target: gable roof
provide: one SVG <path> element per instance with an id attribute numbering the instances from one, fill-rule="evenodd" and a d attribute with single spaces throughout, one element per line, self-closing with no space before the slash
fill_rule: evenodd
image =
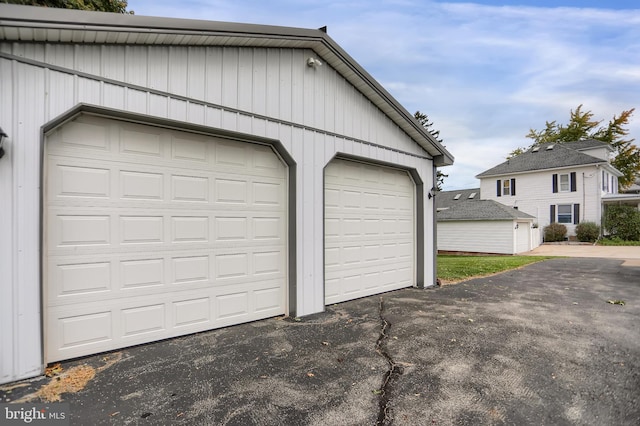
<path id="1" fill-rule="evenodd" d="M 0 41 L 96 44 L 207 46 L 220 46 L 311 49 L 382 111 L 428 153 L 433 157 L 435 166 L 444 166 L 453 164 L 454 157 L 388 92 L 323 30 L 293 28 L 289 27 L 141 16 L 135 15 L 27 6 L 0 3 Z M 12 55 L 0 52 L 0 57 L 15 59 Z"/>
<path id="2" fill-rule="evenodd" d="M 604 142 L 593 139 L 586 139 L 572 142 L 566 142 L 562 144 L 565 146 L 571 148 L 578 151 L 586 150 L 596 148 L 606 148 L 610 151 L 613 151 L 613 149 L 609 143 Z"/>
<path id="3" fill-rule="evenodd" d="M 570 143 L 548 143 L 534 147 L 523 153 L 477 175 L 476 178 L 479 178 L 525 172 L 585 165 L 608 164 L 605 160 L 589 155 L 572 148 Z"/>
<path id="4" fill-rule="evenodd" d="M 436 216 L 437 221 L 481 220 L 505 220 L 528 219 L 535 219 L 533 216 L 508 206 L 504 205 L 493 200 L 466 200 L 442 210 L 438 210 Z"/>

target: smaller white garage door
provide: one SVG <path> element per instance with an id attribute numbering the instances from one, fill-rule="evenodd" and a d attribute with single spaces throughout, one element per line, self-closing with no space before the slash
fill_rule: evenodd
<path id="1" fill-rule="evenodd" d="M 45 341 L 47 362 L 75 357 L 273 316 L 285 313 L 286 291 L 286 168 L 269 147 L 83 115 L 49 135 L 46 145 L 44 280 L 46 306 Z"/>
<path id="2" fill-rule="evenodd" d="M 415 186 L 407 172 L 390 168 L 337 159 L 331 162 L 325 169 L 325 303 L 330 304 L 411 286 L 415 283 L 415 204 L 414 200 Z"/>
<path id="3" fill-rule="evenodd" d="M 520 253 L 525 252 L 530 250 L 530 226 L 528 222 L 517 222 L 516 241 L 516 253 Z"/>

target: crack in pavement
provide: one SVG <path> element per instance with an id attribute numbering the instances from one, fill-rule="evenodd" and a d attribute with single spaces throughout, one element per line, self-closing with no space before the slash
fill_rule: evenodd
<path id="1" fill-rule="evenodd" d="M 383 377 L 383 382 L 378 394 L 380 395 L 379 402 L 379 411 L 376 426 L 386 426 L 391 425 L 392 421 L 390 417 L 390 401 L 391 397 L 390 393 L 394 382 L 398 376 L 402 375 L 404 370 L 402 366 L 398 365 L 390 355 L 387 348 L 386 341 L 388 338 L 387 332 L 390 328 L 391 324 L 384 316 L 384 300 L 380 296 L 379 309 L 379 316 L 381 323 L 381 330 L 378 338 L 376 342 L 376 352 L 384 358 L 388 364 L 388 368 Z"/>

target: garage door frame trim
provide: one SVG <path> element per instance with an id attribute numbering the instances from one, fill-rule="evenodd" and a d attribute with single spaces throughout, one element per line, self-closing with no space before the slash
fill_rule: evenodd
<path id="1" fill-rule="evenodd" d="M 346 153 L 339 152 L 334 155 L 325 165 L 323 169 L 323 188 L 326 186 L 324 170 L 331 162 L 338 159 L 372 165 L 377 165 L 407 172 L 410 176 L 415 186 L 415 239 L 415 248 L 416 262 L 415 266 L 416 288 L 425 289 L 425 266 L 424 262 L 425 246 L 424 211 L 424 183 L 418 172 L 415 168 L 405 167 L 394 163 L 377 160 Z M 325 271 L 324 269 L 325 261 L 324 256 L 326 245 L 323 237 L 322 261 L 323 267 L 323 283 Z M 325 212 L 323 207 L 323 236 L 325 233 Z M 326 202 L 323 191 L 322 197 L 324 206 Z M 323 284 L 323 301 L 325 297 L 325 287 Z"/>
<path id="2" fill-rule="evenodd" d="M 267 145 L 271 147 L 287 167 L 287 262 L 287 298 L 288 316 L 296 317 L 297 275 L 296 252 L 296 162 L 279 140 L 216 128 L 175 120 L 92 105 L 84 103 L 80 103 L 64 113 L 44 124 L 40 130 L 40 162 L 39 171 L 40 175 L 39 208 L 39 247 L 40 251 L 39 262 L 40 301 L 41 357 L 45 360 L 44 341 L 45 326 L 44 273 L 44 231 L 45 197 L 44 190 L 46 177 L 43 172 L 45 163 L 45 141 L 48 134 L 68 122 L 83 114 L 90 115 L 127 122 L 198 134 L 232 140 L 238 142 Z"/>

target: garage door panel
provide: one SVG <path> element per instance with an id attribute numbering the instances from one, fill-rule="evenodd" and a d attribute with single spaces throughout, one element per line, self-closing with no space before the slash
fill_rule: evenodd
<path id="1" fill-rule="evenodd" d="M 161 158 L 163 155 L 163 145 L 161 139 L 161 134 L 145 128 L 137 127 L 139 130 L 134 130 L 133 125 L 128 128 L 122 128 L 119 139 L 120 143 L 119 142 L 120 153 L 125 154 L 141 155 Z"/>
<path id="2" fill-rule="evenodd" d="M 110 184 L 112 171 L 107 168 L 101 167 L 97 164 L 92 165 L 88 164 L 81 166 L 72 166 L 54 162 L 50 162 L 50 166 L 56 167 L 55 173 L 57 179 L 55 179 L 56 186 L 52 189 L 51 193 L 54 197 L 109 198 L 111 194 L 111 189 Z"/>
<path id="3" fill-rule="evenodd" d="M 178 137 L 173 135 L 171 142 L 171 158 L 175 160 L 184 160 L 204 163 L 208 161 L 208 144 L 200 138 L 196 140 L 185 136 Z"/>
<path id="4" fill-rule="evenodd" d="M 120 191 L 119 194 L 122 199 L 139 200 L 164 200 L 164 180 L 165 176 L 161 173 L 153 172 L 145 172 L 125 170 L 119 170 Z"/>
<path id="5" fill-rule="evenodd" d="M 271 280 L 284 281 L 286 276 L 286 256 L 281 247 L 276 246 L 255 247 L 242 253 L 233 249 L 221 250 L 217 253 L 203 253 L 199 251 L 184 252 L 180 254 L 162 254 L 143 256 L 136 254 L 130 257 L 122 254 L 109 256 L 105 255 L 95 257 L 87 256 L 80 258 L 74 256 L 50 258 L 47 270 L 48 305 L 52 306 L 131 297 L 137 295 L 152 295 L 167 291 L 173 292 L 214 287 L 232 286 L 237 284 L 262 282 Z"/>
<path id="6" fill-rule="evenodd" d="M 272 211 L 255 212 L 248 210 L 217 210 L 215 216 L 202 209 L 184 210 L 171 210 L 166 214 L 160 216 L 157 209 L 141 208 L 128 208 L 104 214 L 110 208 L 107 204 L 102 208 L 88 209 L 81 206 L 70 209 L 52 208 L 48 209 L 48 226 L 46 230 L 46 242 L 49 249 L 57 249 L 55 255 L 64 255 L 77 254 L 78 247 L 82 247 L 87 253 L 118 250 L 139 250 L 139 246 L 144 246 L 145 250 L 184 249 L 219 249 L 229 247 L 249 247 L 271 245 L 280 245 L 285 243 L 286 223 L 283 217 Z"/>
<path id="7" fill-rule="evenodd" d="M 50 264 L 48 269 L 51 273 L 49 281 L 48 293 L 51 300 L 89 294 L 94 294 L 98 292 L 109 292 L 112 288 L 111 272 L 112 268 L 110 263 L 107 258 L 106 261 L 102 261 L 86 263 Z"/>
<path id="8" fill-rule="evenodd" d="M 64 148 L 72 150 L 77 150 L 81 149 L 89 151 L 98 151 L 103 153 L 111 150 L 109 125 L 103 121 L 92 118 L 86 118 L 82 120 L 75 120 L 66 124 L 65 126 L 57 130 L 55 134 L 50 139 Z"/>
<path id="9" fill-rule="evenodd" d="M 45 244 L 46 358 L 48 362 L 283 314 L 286 300 L 286 168 L 268 147 L 101 119 L 81 117 L 67 129 L 67 124 L 47 139 Z M 102 128 L 105 141 L 91 142 L 92 134 L 79 134 L 95 126 Z"/>
<path id="10" fill-rule="evenodd" d="M 284 294 L 283 281 L 265 281 L 256 283 L 244 283 L 231 289 L 220 289 L 212 288 L 207 291 L 200 289 L 183 292 L 179 294 L 166 294 L 155 297 L 156 303 L 149 303 L 149 295 L 130 296 L 125 300 L 92 301 L 70 306 L 49 307 L 47 318 L 47 350 L 49 354 L 59 354 L 51 360 L 68 358 L 181 335 L 234 324 L 238 322 L 256 320 L 256 312 L 263 318 L 282 314 L 282 301 Z"/>
<path id="11" fill-rule="evenodd" d="M 415 188 L 406 172 L 370 165 L 334 159 L 325 169 L 325 200 L 329 200 L 325 207 L 325 303 L 333 303 L 413 285 L 414 280 L 414 208 L 413 195 Z"/>
<path id="12" fill-rule="evenodd" d="M 171 201 L 176 202 L 184 202 L 207 203 L 211 200 L 210 187 L 210 179 L 206 176 L 175 174 L 171 174 L 170 178 L 171 186 Z"/>
<path id="13" fill-rule="evenodd" d="M 210 321 L 211 308 L 210 307 L 211 302 L 208 297 L 202 298 L 185 300 L 173 302 L 173 308 L 174 322 L 176 327 L 192 326 L 199 323 L 205 323 Z"/>

